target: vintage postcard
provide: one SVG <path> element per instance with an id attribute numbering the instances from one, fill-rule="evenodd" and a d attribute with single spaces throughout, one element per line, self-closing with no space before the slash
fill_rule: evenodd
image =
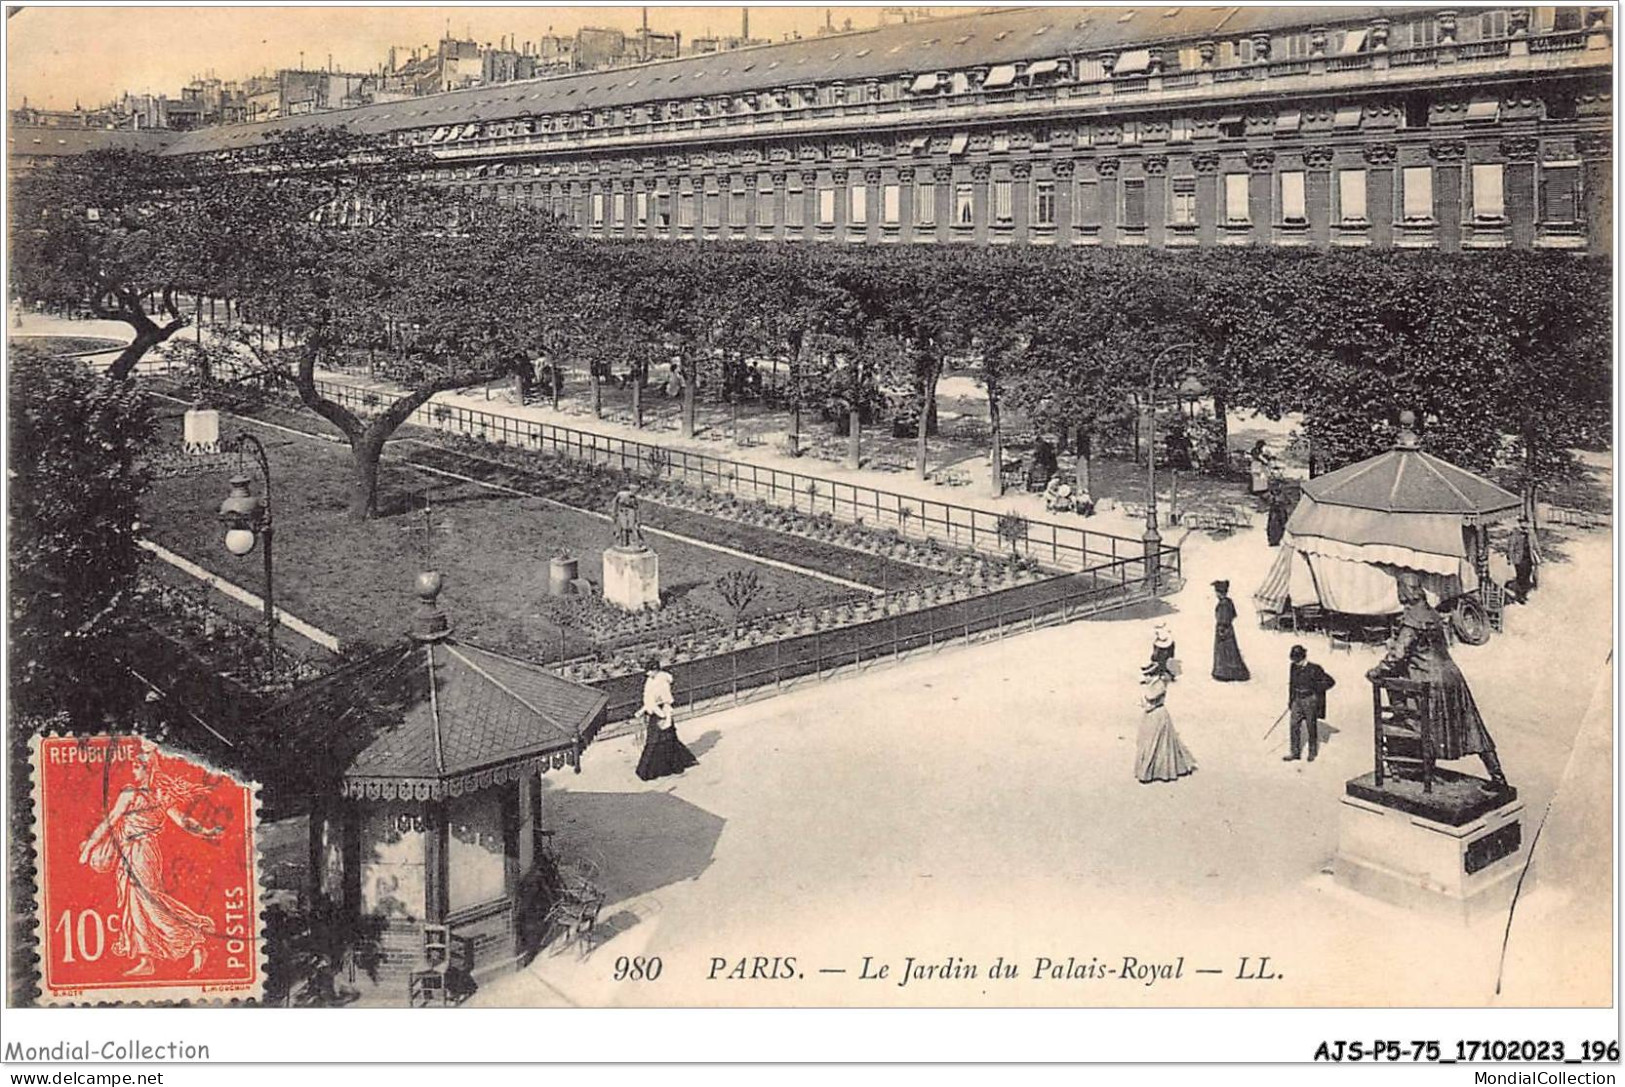
<path id="1" fill-rule="evenodd" d="M 138 736 L 36 737 L 33 744 L 34 827 L 41 1004 L 243 1000 L 260 997 L 264 983 L 254 788 L 209 770 Z"/>
<path id="2" fill-rule="evenodd" d="M 1615 996 L 1613 7 L 458 7 L 40 6 L 7 13 L 9 757 L 30 761 L 32 796 L 13 799 L 9 1003 L 239 1003 L 267 1008 L 1607 1009 Z M 1528 1036 L 1513 1050 L 1420 1033 L 1414 1060 L 1608 1060 L 1610 1037 Z"/>

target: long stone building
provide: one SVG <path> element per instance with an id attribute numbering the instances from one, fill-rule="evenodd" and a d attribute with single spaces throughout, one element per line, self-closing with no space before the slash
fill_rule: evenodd
<path id="1" fill-rule="evenodd" d="M 591 235 L 629 238 L 1180 247 L 1230 245 L 1484 249 L 1511 247 L 1609 251 L 1611 224 L 1612 8 L 1600 6 L 1556 8 L 1145 8 L 1014 8 L 435 96 L 299 119 L 394 135 L 439 159 L 427 180 L 548 207 Z M 226 153 L 280 127 L 276 122 L 187 133 L 168 147 L 169 154 Z"/>

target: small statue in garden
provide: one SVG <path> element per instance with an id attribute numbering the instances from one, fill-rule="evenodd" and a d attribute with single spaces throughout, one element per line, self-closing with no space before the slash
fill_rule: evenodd
<path id="1" fill-rule="evenodd" d="M 630 488 L 620 490 L 615 497 L 612 509 L 612 516 L 616 535 L 615 546 L 623 549 L 638 550 L 645 547 L 639 524 L 638 499 L 634 491 Z"/>

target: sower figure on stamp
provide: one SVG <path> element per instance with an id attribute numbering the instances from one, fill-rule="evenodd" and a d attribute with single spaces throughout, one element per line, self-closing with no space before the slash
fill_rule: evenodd
<path id="1" fill-rule="evenodd" d="M 1319 722 L 1326 717 L 1326 692 L 1335 685 L 1335 680 L 1317 664 L 1308 661 L 1306 648 L 1302 645 L 1294 645 L 1290 651 L 1289 702 L 1290 724 L 1290 754 L 1283 756 L 1283 761 L 1296 761 L 1301 757 L 1307 739 L 1307 761 L 1313 762 L 1318 755 L 1319 739 Z"/>
<path id="2" fill-rule="evenodd" d="M 80 848 L 79 861 L 100 873 L 116 868 L 119 930 L 112 946 L 113 953 L 138 960 L 125 976 L 147 976 L 156 973 L 154 959 L 177 960 L 192 955 L 191 973 L 199 973 L 205 960 L 207 939 L 215 933 L 215 923 L 163 891 L 163 855 L 157 838 L 166 820 L 201 839 L 214 840 L 223 836 L 223 827 L 205 827 L 181 808 L 207 793 L 201 785 L 185 783 L 154 769 L 152 748 L 144 746 L 131 762 L 133 782 L 120 791 L 110 811 L 92 830 Z"/>
<path id="3" fill-rule="evenodd" d="M 615 530 L 615 546 L 628 550 L 641 549 L 644 545 L 639 522 L 638 500 L 635 492 L 630 489 L 623 489 L 616 494 L 612 509 L 612 513 Z"/>
<path id="4" fill-rule="evenodd" d="M 1428 684 L 1433 717 L 1430 723 L 1434 757 L 1444 762 L 1478 754 L 1491 777 L 1486 791 L 1497 792 L 1508 784 L 1495 748 L 1464 677 L 1448 651 L 1443 618 L 1427 601 L 1419 576 L 1408 571 L 1397 575 L 1399 599 L 1404 608 L 1398 629 L 1383 661 L 1366 674 L 1370 680 L 1395 677 Z"/>

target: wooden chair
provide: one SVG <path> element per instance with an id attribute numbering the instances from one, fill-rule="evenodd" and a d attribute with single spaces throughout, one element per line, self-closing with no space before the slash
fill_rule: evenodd
<path id="1" fill-rule="evenodd" d="M 423 928 L 423 964 L 412 971 L 409 977 L 409 1005 L 415 1007 L 437 1005 L 444 1006 L 450 1002 L 447 975 L 451 967 L 451 940 L 449 926 L 441 924 L 425 924 Z"/>
<path id="2" fill-rule="evenodd" d="M 590 886 L 567 887 L 564 895 L 554 906 L 548 916 L 554 941 L 553 954 L 559 954 L 569 947 L 575 946 L 579 958 L 584 959 L 597 944 L 596 925 L 606 897 L 602 891 Z"/>
<path id="3" fill-rule="evenodd" d="M 1380 789 L 1386 777 L 1420 777 L 1424 793 L 1431 793 L 1435 762 L 1431 728 L 1432 714 L 1428 684 L 1393 678 L 1373 680 L 1374 782 Z"/>

